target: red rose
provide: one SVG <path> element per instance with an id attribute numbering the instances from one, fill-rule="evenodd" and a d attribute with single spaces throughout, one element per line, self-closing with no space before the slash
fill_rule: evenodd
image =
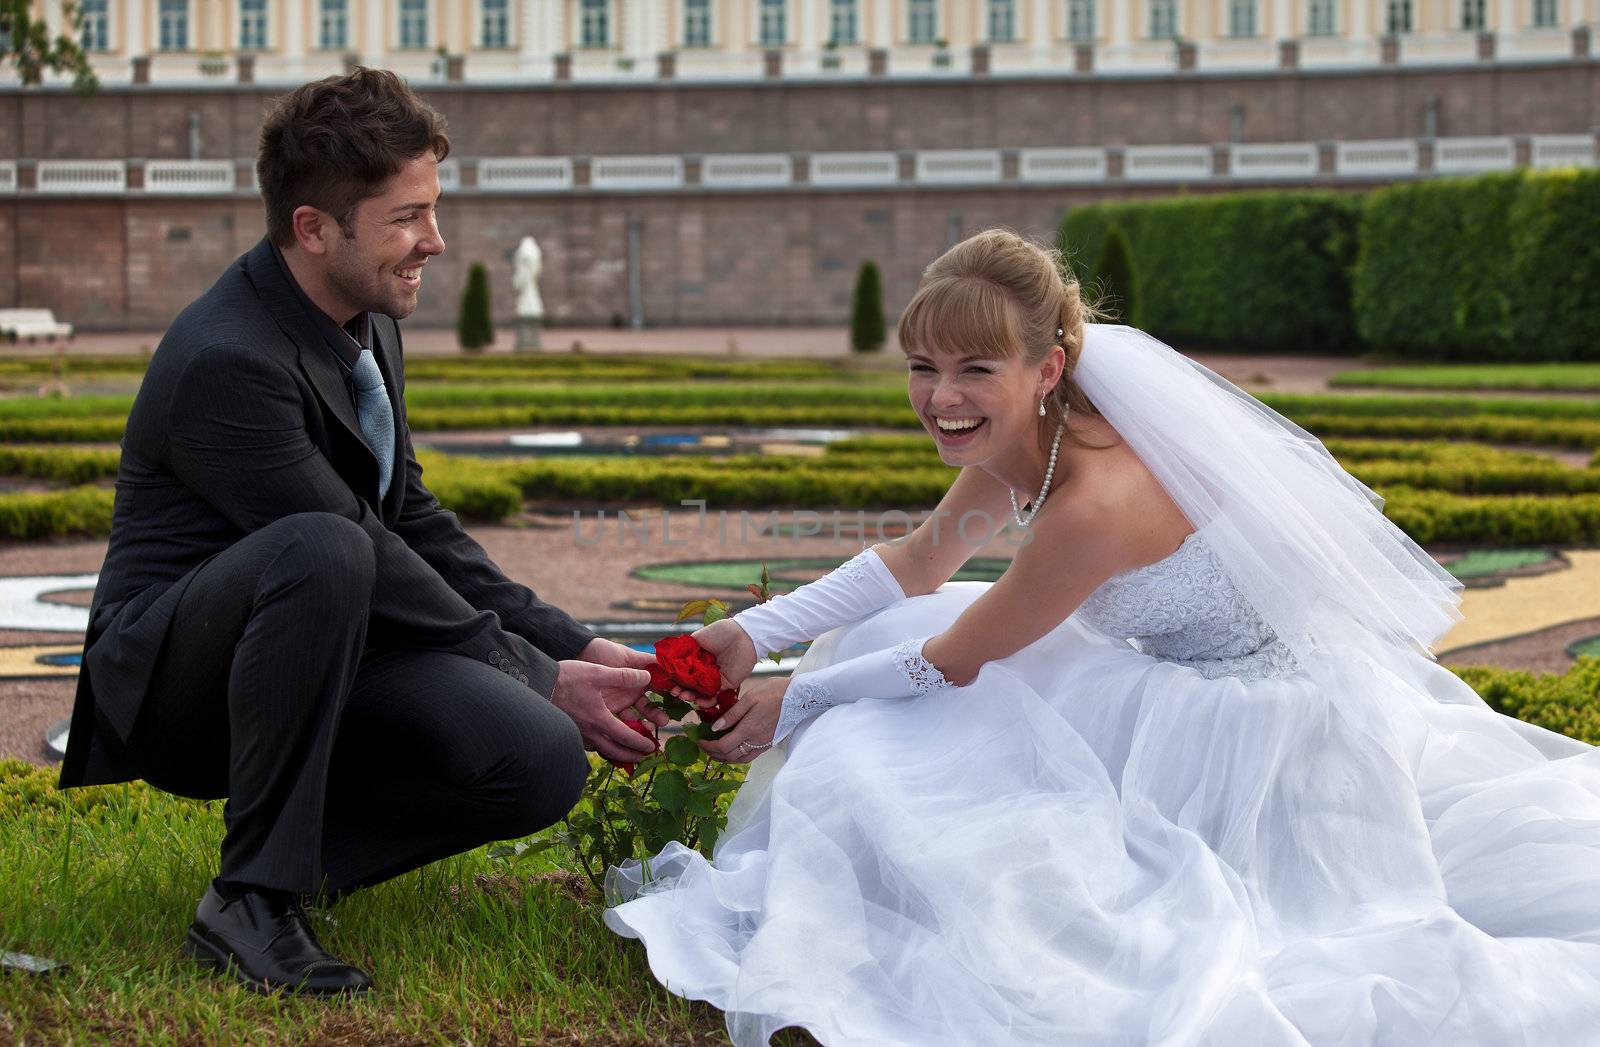
<path id="1" fill-rule="evenodd" d="M 677 686 L 694 692 L 703 697 L 713 696 L 718 692 L 721 682 L 721 674 L 716 659 L 688 634 L 665 637 L 655 645 L 656 668 L 652 669 L 652 688 L 660 691 L 664 688 L 656 686 L 659 676 L 665 687 Z"/>
<path id="2" fill-rule="evenodd" d="M 626 719 L 621 722 L 631 730 L 651 740 L 654 746 L 653 751 L 659 751 L 659 741 L 651 727 L 643 721 L 635 719 Z M 632 778 L 637 765 L 637 761 L 610 760 L 613 765 L 623 770 Z"/>
<path id="3" fill-rule="evenodd" d="M 721 717 L 734 708 L 738 701 L 738 694 L 736 689 L 728 688 L 719 692 L 716 697 L 717 706 L 715 711 L 716 717 Z"/>

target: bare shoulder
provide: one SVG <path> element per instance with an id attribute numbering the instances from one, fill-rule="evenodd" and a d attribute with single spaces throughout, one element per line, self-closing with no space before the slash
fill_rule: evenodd
<path id="1" fill-rule="evenodd" d="M 1024 551 L 1042 547 L 1066 551 L 1080 564 L 1090 559 L 1106 576 L 1150 564 L 1170 555 L 1195 528 L 1139 458 L 1125 444 L 1081 456 L 1072 471 L 1044 509 L 1034 521 L 1035 535 Z"/>

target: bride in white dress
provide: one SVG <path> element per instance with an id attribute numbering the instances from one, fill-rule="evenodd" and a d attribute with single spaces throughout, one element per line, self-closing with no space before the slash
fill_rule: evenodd
<path id="1" fill-rule="evenodd" d="M 1092 324 L 1053 256 L 1009 233 L 984 232 L 933 262 L 900 324 L 912 405 L 958 476 L 936 515 L 902 543 L 873 547 L 827 577 L 698 633 L 736 683 L 762 653 L 819 636 L 791 681 L 749 682 L 713 755 L 755 760 L 712 861 L 674 843 L 647 864 L 613 870 L 608 926 L 645 943 L 652 971 L 669 990 L 722 1008 L 735 1044 L 763 1044 L 780 1027 L 802 1026 L 827 1045 L 1194 1044 L 1600 1044 L 1600 758 L 1590 746 L 1495 713 L 1426 652 L 1456 618 L 1456 584 L 1376 510 L 1370 492 L 1338 468 L 1318 442 L 1221 379 L 1133 329 Z M 995 584 L 947 582 L 986 537 L 979 523 L 1015 513 L 1029 540 Z"/>

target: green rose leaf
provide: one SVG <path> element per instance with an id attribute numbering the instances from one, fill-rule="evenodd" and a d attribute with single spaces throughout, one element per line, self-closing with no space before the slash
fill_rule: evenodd
<path id="1" fill-rule="evenodd" d="M 688 782 L 684 775 L 676 770 L 668 770 L 660 773 L 656 778 L 654 784 L 653 797 L 663 810 L 675 816 L 682 815 L 690 794 Z"/>
<path id="2" fill-rule="evenodd" d="M 698 762 L 701 755 L 701 751 L 690 738 L 681 735 L 670 738 L 665 744 L 665 757 L 671 764 L 682 767 L 690 766 Z"/>

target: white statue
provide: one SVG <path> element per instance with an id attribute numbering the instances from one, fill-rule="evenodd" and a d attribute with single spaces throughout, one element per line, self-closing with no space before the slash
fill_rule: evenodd
<path id="1" fill-rule="evenodd" d="M 513 285 L 516 295 L 516 314 L 519 320 L 543 320 L 545 309 L 537 286 L 542 263 L 542 253 L 533 236 L 524 236 L 513 255 Z"/>

